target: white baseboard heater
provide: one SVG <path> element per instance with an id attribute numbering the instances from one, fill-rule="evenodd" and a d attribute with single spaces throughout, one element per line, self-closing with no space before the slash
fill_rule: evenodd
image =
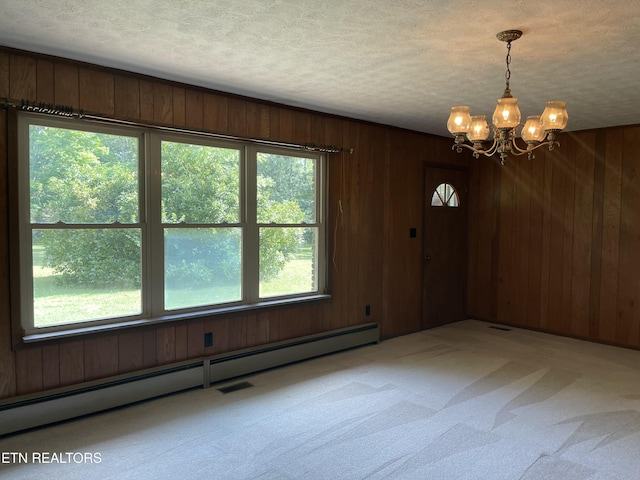
<path id="1" fill-rule="evenodd" d="M 67 387 L 30 395 L 25 395 L 0 401 L 0 436 L 114 408 L 164 395 L 199 387 L 207 387 L 211 384 L 272 368 L 344 350 L 379 342 L 380 334 L 378 323 L 365 324 L 250 348 L 226 354 L 186 361 Z"/>

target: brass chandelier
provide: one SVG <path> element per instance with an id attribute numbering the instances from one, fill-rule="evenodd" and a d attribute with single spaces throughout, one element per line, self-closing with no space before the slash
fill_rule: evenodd
<path id="1" fill-rule="evenodd" d="M 548 145 L 550 150 L 560 145 L 556 138 L 557 133 L 566 127 L 568 119 L 565 101 L 557 100 L 548 101 L 542 115 L 528 116 L 521 132 L 521 138 L 526 143 L 526 147 L 522 148 L 516 143 L 517 129 L 520 125 L 521 114 L 517 104 L 517 99 L 511 95 L 510 84 L 511 42 L 516 40 L 522 36 L 522 31 L 516 30 L 508 30 L 496 34 L 499 40 L 507 43 L 506 68 L 505 76 L 506 86 L 502 97 L 497 100 L 497 105 L 493 115 L 492 122 L 493 144 L 485 150 L 482 144 L 489 138 L 490 130 L 485 115 L 470 115 L 468 106 L 455 106 L 451 108 L 451 112 L 446 126 L 455 139 L 455 143 L 452 148 L 461 154 L 463 147 L 472 151 L 475 158 L 479 158 L 480 154 L 487 156 L 492 156 L 497 152 L 500 157 L 500 163 L 504 165 L 507 154 L 518 155 L 527 154 L 529 159 L 534 158 L 533 150 Z M 470 141 L 471 145 L 465 142 L 465 137 Z"/>

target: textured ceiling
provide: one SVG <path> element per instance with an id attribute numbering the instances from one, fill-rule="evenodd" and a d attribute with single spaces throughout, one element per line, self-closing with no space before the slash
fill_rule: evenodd
<path id="1" fill-rule="evenodd" d="M 524 36 L 512 44 L 511 91 L 518 99 L 523 116 L 541 113 L 547 100 L 560 99 L 568 101 L 569 131 L 640 123 L 640 3 L 636 0 L 510 0 L 270 0 L 0 0 L 0 45 L 66 57 L 291 105 L 447 136 L 446 123 L 451 105 L 470 104 L 471 112 L 491 114 L 504 88 L 506 44 L 496 40 L 495 33 L 509 29 L 523 29 Z"/>

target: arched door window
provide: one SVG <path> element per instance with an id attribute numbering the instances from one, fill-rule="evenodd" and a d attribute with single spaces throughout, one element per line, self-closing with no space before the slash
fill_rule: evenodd
<path id="1" fill-rule="evenodd" d="M 441 183 L 435 190 L 432 196 L 431 206 L 438 207 L 444 206 L 451 207 L 459 207 L 459 198 L 457 193 L 454 187 L 447 183 Z"/>

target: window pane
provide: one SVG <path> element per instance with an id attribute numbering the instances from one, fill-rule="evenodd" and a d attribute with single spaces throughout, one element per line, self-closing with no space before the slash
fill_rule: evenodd
<path id="1" fill-rule="evenodd" d="M 262 227 L 260 231 L 260 271 L 259 294 L 260 298 L 318 291 L 317 290 L 317 238 L 318 228 Z"/>
<path id="2" fill-rule="evenodd" d="M 239 212 L 240 186 L 240 150 L 162 141 L 162 217 L 164 223 L 177 223 L 183 221 L 187 223 L 238 223 L 240 216 Z"/>
<path id="3" fill-rule="evenodd" d="M 39 327 L 94 320 L 110 317 L 119 317 L 141 314 L 141 256 L 140 251 L 141 235 L 139 229 L 66 229 L 62 230 L 34 230 L 32 235 L 34 308 L 34 326 Z"/>
<path id="4" fill-rule="evenodd" d="M 30 199 L 30 218 L 32 223 L 55 223 L 59 221 L 70 223 L 138 223 L 138 138 L 35 125 L 29 125 Z"/>
<path id="5" fill-rule="evenodd" d="M 459 200 L 458 195 L 455 189 L 452 185 L 446 183 L 442 183 L 437 187 L 432 196 L 431 206 L 437 206 L 459 207 Z"/>
<path id="6" fill-rule="evenodd" d="M 313 159 L 262 153 L 258 152 L 257 157 L 257 215 L 258 223 L 277 223 L 281 224 L 310 223 L 316 223 L 315 213 L 316 209 L 315 199 L 316 193 L 316 161 Z"/>
<path id="7" fill-rule="evenodd" d="M 241 246 L 242 230 L 238 228 L 174 228 L 165 230 L 165 306 L 166 310 L 241 301 Z"/>

